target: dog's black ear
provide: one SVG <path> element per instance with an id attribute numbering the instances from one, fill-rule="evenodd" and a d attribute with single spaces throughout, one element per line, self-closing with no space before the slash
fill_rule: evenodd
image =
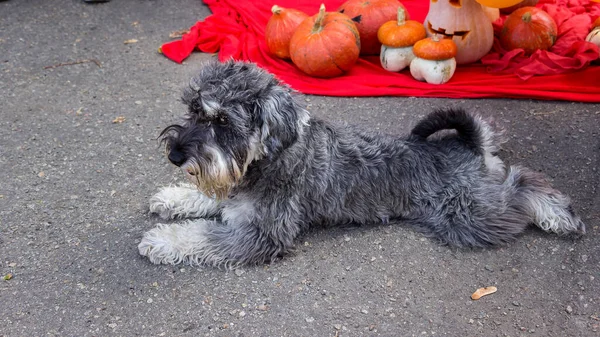
<path id="1" fill-rule="evenodd" d="M 269 94 L 258 100 L 255 106 L 255 111 L 261 131 L 261 142 L 264 147 L 264 151 L 266 155 L 272 155 L 277 153 L 293 144 L 297 139 L 301 131 L 308 119 L 308 112 L 299 106 L 292 95 L 292 90 L 285 86 L 279 84 L 270 87 Z"/>

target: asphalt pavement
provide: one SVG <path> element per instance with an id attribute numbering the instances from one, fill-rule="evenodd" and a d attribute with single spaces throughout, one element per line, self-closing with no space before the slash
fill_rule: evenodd
<path id="1" fill-rule="evenodd" d="M 462 107 L 497 119 L 508 131 L 509 140 L 500 155 L 510 164 L 521 164 L 546 173 L 555 186 L 572 197 L 574 207 L 586 222 L 589 233 L 580 239 L 558 237 L 532 228 L 508 246 L 484 250 L 465 250 L 443 247 L 400 224 L 372 227 L 352 227 L 312 231 L 299 238 L 296 252 L 271 264 L 232 271 L 184 266 L 153 265 L 138 255 L 137 246 L 144 231 L 161 221 L 148 213 L 148 199 L 161 186 L 184 180 L 179 171 L 168 163 L 156 139 L 163 127 L 177 121 L 186 109 L 178 100 L 182 89 L 208 55 L 196 52 L 180 66 L 156 52 L 161 44 L 171 40 L 170 34 L 188 28 L 211 13 L 200 0 L 123 0 L 94 5 L 74 0 L 0 0 L 0 277 L 0 336 L 600 336 L 600 104 L 506 99 L 427 99 L 406 97 L 348 98 L 301 96 L 301 101 L 314 116 L 392 134 L 403 134 L 431 109 L 446 106 Z M 498 291 L 477 301 L 470 300 L 471 293 L 484 286 L 497 286 Z"/>

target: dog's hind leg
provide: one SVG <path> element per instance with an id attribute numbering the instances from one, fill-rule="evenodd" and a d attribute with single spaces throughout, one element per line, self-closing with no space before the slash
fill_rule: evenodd
<path id="1" fill-rule="evenodd" d="M 429 207 L 421 209 L 415 217 L 406 221 L 418 230 L 446 244 L 462 247 L 484 247 L 508 243 L 512 241 L 532 223 L 546 231 L 562 234 L 585 234 L 585 226 L 578 216 L 572 211 L 568 197 L 552 187 L 542 174 L 517 166 L 511 166 L 504 177 L 500 178 L 495 174 L 466 189 L 449 190 L 443 198 L 430 203 Z"/>
<path id="2" fill-rule="evenodd" d="M 484 162 L 487 169 L 491 174 L 503 175 L 505 172 L 505 166 L 502 160 L 496 155 L 500 149 L 502 144 L 506 142 L 505 131 L 497 126 L 493 119 L 488 119 L 486 120 L 479 116 L 475 116 L 474 118 L 479 130 L 481 141 L 481 146 L 483 150 Z"/>
<path id="3" fill-rule="evenodd" d="M 197 219 L 175 224 L 160 224 L 155 228 L 145 233 L 138 247 L 140 255 L 148 257 L 151 262 L 157 264 L 177 264 L 182 263 L 197 266 L 202 265 L 232 267 L 243 264 L 262 263 L 272 260 L 287 250 L 287 245 L 276 241 L 268 235 L 261 231 L 259 227 L 249 224 L 230 225 L 213 220 Z"/>
<path id="4" fill-rule="evenodd" d="M 525 168 L 517 166 L 511 166 L 508 171 L 505 183 L 515 189 L 514 199 L 510 201 L 513 207 L 521 209 L 529 217 L 529 221 L 542 229 L 546 231 L 562 234 L 574 233 L 581 234 L 585 233 L 585 225 L 574 212 L 571 207 L 569 198 L 557 190 L 553 188 L 543 175 Z"/>
<path id="5" fill-rule="evenodd" d="M 213 217 L 219 215 L 219 202 L 206 196 L 202 193 L 194 186 L 190 184 L 182 184 L 175 186 L 170 186 L 164 187 L 150 199 L 149 206 L 150 212 L 158 214 L 161 218 L 166 219 L 197 218 L 208 217 Z"/>
<path id="6" fill-rule="evenodd" d="M 487 247 L 504 244 L 511 242 L 529 225 L 526 214 L 520 209 L 507 204 L 502 186 L 496 185 L 482 185 L 478 189 L 474 189 L 469 192 L 450 194 L 430 207 L 421 210 L 420 214 L 414 218 L 406 219 L 407 223 L 428 236 L 436 239 L 441 243 L 458 247 Z"/>

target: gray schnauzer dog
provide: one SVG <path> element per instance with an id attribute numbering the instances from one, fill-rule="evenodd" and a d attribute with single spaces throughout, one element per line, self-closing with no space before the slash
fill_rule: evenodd
<path id="1" fill-rule="evenodd" d="M 392 220 L 407 224 L 444 244 L 463 247 L 486 247 L 510 242 L 530 224 L 558 234 L 585 233 L 585 226 L 572 210 L 568 197 L 551 187 L 543 175 L 520 166 L 506 167 L 496 155 L 500 134 L 481 118 L 457 109 L 435 111 L 418 123 L 408 137 L 398 138 L 363 132 L 346 127 L 341 128 L 310 116 L 294 98 L 295 93 L 269 73 L 250 63 L 229 61 L 225 63 L 213 62 L 204 66 L 182 95 L 189 110 L 182 124 L 168 126 L 161 134 L 170 161 L 181 169 L 193 184 L 165 187 L 150 199 L 150 210 L 165 219 L 193 218 L 180 223 L 161 224 L 146 233 L 138 247 L 140 253 L 154 263 L 204 265 L 232 267 L 242 264 L 269 262 L 291 250 L 297 236 L 311 226 L 328 226 L 351 223 L 360 224 L 386 223 Z"/>

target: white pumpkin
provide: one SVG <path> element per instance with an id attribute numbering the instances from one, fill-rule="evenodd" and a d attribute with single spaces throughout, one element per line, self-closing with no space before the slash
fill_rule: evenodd
<path id="1" fill-rule="evenodd" d="M 457 48 L 454 42 L 449 39 L 443 39 L 436 34 L 431 37 L 419 41 L 413 46 L 414 58 L 410 64 L 410 70 L 411 74 L 416 80 L 423 81 L 432 84 L 443 84 L 449 81 L 456 69 L 456 62 L 455 57 L 457 52 Z"/>
<path id="2" fill-rule="evenodd" d="M 585 40 L 594 44 L 600 48 L 600 26 L 595 28 L 594 28 L 587 36 Z"/>
<path id="3" fill-rule="evenodd" d="M 447 60 L 428 60 L 415 57 L 410 64 L 410 71 L 412 76 L 417 80 L 426 82 L 432 84 L 442 84 L 448 82 L 454 74 L 456 67 L 456 63 L 455 58 L 445 59 Z"/>
<path id="4" fill-rule="evenodd" d="M 378 39 L 382 45 L 380 55 L 381 66 L 388 71 L 396 72 L 400 71 L 409 65 L 415 56 L 412 50 L 412 46 L 420 40 L 426 38 L 426 32 L 423 26 L 420 22 L 412 20 L 406 20 L 405 10 L 399 6 L 396 20 L 385 22 L 378 30 Z"/>

